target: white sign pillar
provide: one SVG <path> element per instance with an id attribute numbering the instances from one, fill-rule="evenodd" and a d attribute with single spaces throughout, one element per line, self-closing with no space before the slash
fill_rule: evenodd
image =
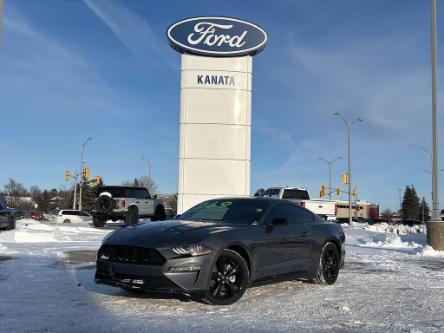
<path id="1" fill-rule="evenodd" d="M 239 57 L 210 57 L 182 54 L 181 61 L 180 141 L 179 154 L 179 176 L 177 209 L 178 214 L 207 199 L 230 196 L 246 196 L 250 194 L 251 125 L 252 62 L 252 57 L 248 55 Z"/>

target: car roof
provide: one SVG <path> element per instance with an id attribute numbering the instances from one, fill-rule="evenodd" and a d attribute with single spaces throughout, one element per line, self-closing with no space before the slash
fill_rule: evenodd
<path id="1" fill-rule="evenodd" d="M 102 185 L 104 186 L 100 186 L 99 189 L 105 189 L 103 188 L 114 189 L 122 188 L 125 189 L 147 189 L 146 187 L 142 186 L 138 186 L 120 185 Z"/>
<path id="2" fill-rule="evenodd" d="M 221 200 L 253 200 L 270 202 L 270 203 L 287 201 L 289 200 L 284 200 L 275 198 L 265 197 L 261 197 L 247 196 L 245 197 L 241 196 L 235 197 L 237 196 L 233 196 L 231 197 L 225 197 L 215 198 L 206 200 L 204 201 Z"/>

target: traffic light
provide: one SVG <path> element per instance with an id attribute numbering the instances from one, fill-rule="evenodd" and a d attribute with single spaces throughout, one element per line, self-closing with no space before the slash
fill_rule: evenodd
<path id="1" fill-rule="evenodd" d="M 348 173 L 346 172 L 342 174 L 341 173 L 342 179 L 343 184 L 348 184 Z"/>
<path id="2" fill-rule="evenodd" d="M 341 193 L 341 189 L 339 188 L 336 189 L 336 194 L 339 196 Z"/>
<path id="3" fill-rule="evenodd" d="M 325 184 L 324 183 L 321 187 L 321 197 L 322 197 L 327 194 L 327 189 Z"/>
<path id="4" fill-rule="evenodd" d="M 71 175 L 70 170 L 66 170 L 65 176 L 65 180 L 68 182 L 70 179 Z"/>
<path id="5" fill-rule="evenodd" d="M 88 168 L 84 168 L 83 171 L 83 178 L 85 179 L 89 179 L 89 168 L 87 167 Z"/>
<path id="6" fill-rule="evenodd" d="M 96 184 L 97 186 L 101 184 L 102 180 L 100 176 L 97 176 L 96 179 Z"/>
<path id="7" fill-rule="evenodd" d="M 352 195 L 356 197 L 357 196 L 357 192 L 356 188 L 352 191 Z"/>

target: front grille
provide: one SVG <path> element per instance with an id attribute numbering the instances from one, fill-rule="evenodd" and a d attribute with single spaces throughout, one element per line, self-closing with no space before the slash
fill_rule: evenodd
<path id="1" fill-rule="evenodd" d="M 144 265 L 163 265 L 165 262 L 165 258 L 157 251 L 153 249 L 139 247 L 125 246 L 102 245 L 98 253 L 98 259 L 108 260 L 114 262 L 128 263 Z"/>

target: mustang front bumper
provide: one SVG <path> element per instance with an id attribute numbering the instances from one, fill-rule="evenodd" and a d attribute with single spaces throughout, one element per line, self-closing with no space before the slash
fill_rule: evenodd
<path id="1" fill-rule="evenodd" d="M 162 265 L 148 265 L 129 263 L 116 262 L 98 259 L 95 277 L 96 283 L 101 283 L 129 289 L 141 289 L 146 291 L 172 293 L 177 292 L 193 292 L 207 290 L 210 275 L 211 265 L 211 256 L 202 256 L 200 257 L 191 257 L 174 259 L 170 259 Z"/>

